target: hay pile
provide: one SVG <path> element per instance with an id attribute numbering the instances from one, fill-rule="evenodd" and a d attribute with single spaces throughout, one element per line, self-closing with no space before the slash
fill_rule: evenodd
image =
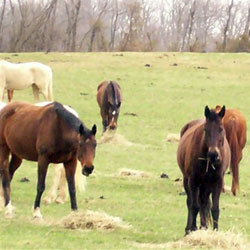
<path id="1" fill-rule="evenodd" d="M 180 135 L 178 134 L 173 133 L 169 133 L 167 136 L 166 140 L 168 141 L 166 142 L 178 142 L 180 139 Z"/>
<path id="2" fill-rule="evenodd" d="M 125 177 L 133 177 L 144 178 L 148 178 L 152 176 L 148 173 L 143 171 L 128 169 L 124 168 L 125 169 L 121 169 L 118 173 L 118 176 Z"/>
<path id="3" fill-rule="evenodd" d="M 130 225 L 125 223 L 120 217 L 114 217 L 109 215 L 104 212 L 99 212 L 87 210 L 84 212 L 73 212 L 71 213 L 60 221 L 59 225 L 69 229 L 82 229 L 87 230 L 85 229 L 91 230 L 95 229 L 100 230 L 105 230 L 124 229 L 128 229 L 131 227 Z"/>
<path id="4" fill-rule="evenodd" d="M 119 145 L 132 146 L 133 144 L 133 143 L 127 140 L 123 135 L 119 134 L 115 131 L 110 130 L 108 129 L 102 136 L 98 142 L 100 144 L 106 143 Z"/>
<path id="5" fill-rule="evenodd" d="M 244 237 L 240 234 L 235 233 L 231 231 L 223 232 L 218 232 L 210 230 L 199 230 L 192 233 L 180 240 L 176 242 L 171 242 L 163 244 L 137 244 L 137 246 L 141 248 L 154 249 L 173 249 L 177 248 L 192 249 L 249 249 L 250 245 L 249 244 Z"/>

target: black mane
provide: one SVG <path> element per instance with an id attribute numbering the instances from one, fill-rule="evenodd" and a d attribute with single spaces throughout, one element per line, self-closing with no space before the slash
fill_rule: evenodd
<path id="1" fill-rule="evenodd" d="M 53 105 L 54 105 L 53 107 L 57 114 L 64 119 L 67 124 L 73 129 L 77 132 L 79 132 L 80 125 L 82 125 L 86 130 L 86 128 L 83 123 L 83 122 L 70 112 L 66 109 L 64 108 L 62 104 L 58 102 L 54 102 Z"/>
<path id="2" fill-rule="evenodd" d="M 112 90 L 112 94 L 115 106 L 116 104 L 116 96 L 115 89 L 114 85 L 112 81 L 111 80 L 109 84 L 111 85 Z"/>

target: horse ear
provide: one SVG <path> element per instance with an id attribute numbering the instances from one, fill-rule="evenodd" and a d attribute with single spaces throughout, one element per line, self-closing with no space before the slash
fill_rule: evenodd
<path id="1" fill-rule="evenodd" d="M 225 104 L 221 109 L 219 113 L 217 114 L 222 118 L 223 118 L 225 114 L 226 109 Z"/>
<path id="2" fill-rule="evenodd" d="M 94 124 L 91 131 L 93 135 L 96 135 L 97 130 L 97 126 Z"/>
<path id="3" fill-rule="evenodd" d="M 205 111 L 204 113 L 206 118 L 209 118 L 210 112 L 210 110 L 208 106 L 206 104 Z"/>
<path id="4" fill-rule="evenodd" d="M 85 130 L 83 124 L 80 124 L 79 128 L 79 132 L 82 136 L 85 132 Z"/>

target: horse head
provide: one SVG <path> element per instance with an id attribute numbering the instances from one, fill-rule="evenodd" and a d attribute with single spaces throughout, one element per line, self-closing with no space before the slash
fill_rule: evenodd
<path id="1" fill-rule="evenodd" d="M 119 115 L 121 102 L 116 103 L 112 104 L 109 101 L 108 106 L 109 106 L 108 111 L 108 125 L 111 130 L 115 130 L 117 127 L 117 122 Z"/>
<path id="2" fill-rule="evenodd" d="M 204 126 L 205 134 L 205 143 L 208 150 L 207 152 L 207 156 L 212 165 L 221 162 L 221 157 L 222 159 L 221 152 L 221 148 L 223 147 L 224 143 L 225 131 L 222 122 L 222 118 L 224 117 L 226 109 L 224 105 L 218 113 L 217 114 L 215 110 L 210 110 L 207 105 L 205 108 L 205 113 L 206 121 Z"/>
<path id="3" fill-rule="evenodd" d="M 94 160 L 96 148 L 97 144 L 95 136 L 97 131 L 97 129 L 96 125 L 93 125 L 92 129 L 90 130 L 86 128 L 83 124 L 81 124 L 79 129 L 80 135 L 80 139 L 78 151 L 78 159 L 81 163 L 82 167 L 82 174 L 86 176 L 90 175 L 93 172 L 94 168 L 93 162 Z"/>

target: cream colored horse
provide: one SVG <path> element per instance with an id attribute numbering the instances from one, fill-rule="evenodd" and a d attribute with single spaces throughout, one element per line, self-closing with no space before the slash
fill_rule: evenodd
<path id="1" fill-rule="evenodd" d="M 37 62 L 21 63 L 12 63 L 4 60 L 0 60 L 0 96 L 3 98 L 1 99 L 3 102 L 5 88 L 13 94 L 13 90 L 21 90 L 32 86 L 35 102 L 39 102 L 39 93 L 43 94 L 46 100 L 51 101 L 53 100 L 52 85 L 52 79 L 53 75 L 52 70 L 49 66 Z"/>

